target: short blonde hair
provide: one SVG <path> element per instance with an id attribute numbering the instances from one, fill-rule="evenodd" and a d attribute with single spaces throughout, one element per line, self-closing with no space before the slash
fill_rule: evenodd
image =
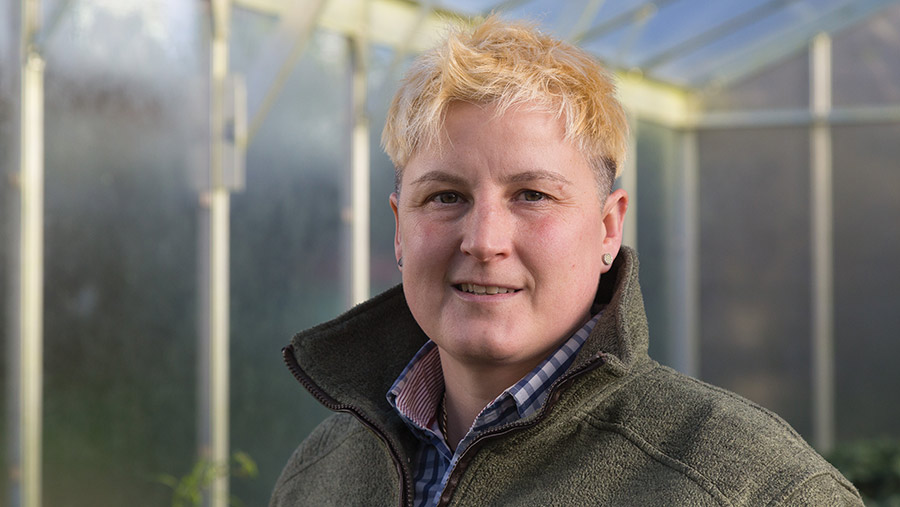
<path id="1" fill-rule="evenodd" d="M 507 22 L 493 15 L 472 29 L 452 32 L 441 45 L 419 56 L 410 68 L 391 104 L 382 136 L 382 145 L 395 166 L 395 189 L 398 190 L 402 171 L 416 150 L 440 142 L 440 134 L 448 106 L 455 101 L 495 105 L 498 116 L 512 106 L 526 104 L 537 106 L 564 118 L 566 139 L 573 142 L 596 172 L 601 192 L 606 193 L 620 173 L 625 157 L 628 129 L 626 115 L 616 96 L 616 87 L 610 74 L 591 56 L 582 49 L 539 32 L 533 25 Z"/>

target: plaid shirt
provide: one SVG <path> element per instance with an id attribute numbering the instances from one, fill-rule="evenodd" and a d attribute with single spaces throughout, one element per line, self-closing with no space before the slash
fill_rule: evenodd
<path id="1" fill-rule="evenodd" d="M 387 394 L 387 399 L 420 441 L 414 466 L 415 503 L 416 507 L 436 505 L 450 473 L 465 450 L 481 433 L 490 428 L 510 423 L 535 413 L 542 407 L 547 397 L 549 388 L 569 367 L 599 318 L 599 312 L 558 349 L 518 382 L 504 391 L 477 416 L 468 432 L 458 445 L 455 453 L 450 450 L 440 431 L 436 416 L 444 390 L 443 376 L 437 347 L 430 339 L 410 361 Z"/>

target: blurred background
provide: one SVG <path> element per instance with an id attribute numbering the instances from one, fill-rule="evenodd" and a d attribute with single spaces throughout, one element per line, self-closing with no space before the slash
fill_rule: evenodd
<path id="1" fill-rule="evenodd" d="M 247 505 L 265 505 L 282 467 L 296 446 L 327 414 L 283 367 L 280 351 L 295 332 L 336 316 L 354 304 L 399 282 L 392 246 L 393 220 L 386 201 L 393 185 L 393 167 L 378 145 L 391 95 L 410 61 L 454 26 L 466 25 L 493 11 L 506 18 L 527 20 L 588 50 L 616 73 L 633 128 L 629 164 L 619 184 L 632 194 L 625 241 L 638 249 L 654 359 L 736 392 L 780 414 L 824 454 L 848 445 L 900 437 L 900 178 L 900 0 L 505 0 L 0 0 L 0 294 L 2 431 L 7 473 L 0 485 L 0 504 L 33 506 L 170 505 L 179 480 L 201 477 L 207 464 L 230 462 L 233 472 L 210 471 L 207 504 L 223 507 L 231 496 Z"/>

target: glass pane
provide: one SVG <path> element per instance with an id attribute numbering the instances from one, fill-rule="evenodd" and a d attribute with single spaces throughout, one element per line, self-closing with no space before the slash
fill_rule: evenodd
<path id="1" fill-rule="evenodd" d="M 639 122 L 637 129 L 637 151 L 636 155 L 638 184 L 637 204 L 638 222 L 638 249 L 640 264 L 640 280 L 650 330 L 650 356 L 664 364 L 669 364 L 673 355 L 668 331 L 671 325 L 666 296 L 671 293 L 669 289 L 671 278 L 671 263 L 667 262 L 670 250 L 668 234 L 673 203 L 674 178 L 677 171 L 676 167 L 678 142 L 677 132 L 648 122 Z"/>
<path id="2" fill-rule="evenodd" d="M 388 108 L 402 76 L 406 70 L 404 64 L 390 76 L 386 75 L 393 56 L 393 52 L 374 50 L 372 56 L 372 64 L 370 85 L 371 165 L 371 193 L 370 197 L 371 215 L 371 293 L 376 294 L 400 283 L 400 273 L 396 264 L 394 252 L 394 240 L 395 222 L 388 200 L 394 186 L 394 166 L 381 147 L 381 135 L 386 119 Z"/>
<path id="3" fill-rule="evenodd" d="M 438 4 L 442 8 L 470 15 L 477 15 L 490 10 L 502 2 L 499 0 L 439 0 Z"/>
<path id="4" fill-rule="evenodd" d="M 833 42 L 833 99 L 836 106 L 900 104 L 900 22 L 900 5 L 894 5 L 883 10 L 866 21 L 835 36 Z"/>
<path id="5" fill-rule="evenodd" d="M 12 234 L 14 225 L 11 221 L 17 216 L 18 198 L 16 188 L 11 184 L 13 173 L 17 171 L 17 131 L 18 127 L 17 112 L 18 97 L 17 93 L 18 57 L 16 53 L 18 29 L 13 23 L 12 7 L 11 2 L 0 4 L 0 215 L 0 278 L 0 335 L 2 343 L 0 347 L 0 410 L 4 410 L 0 422 L 0 453 L 6 467 L 8 436 L 7 425 L 9 421 L 7 414 L 8 406 L 8 351 L 11 333 L 9 317 L 11 312 L 10 283 L 12 256 Z M 9 481 L 5 477 L 0 483 L 0 502 L 5 502 L 9 495 L 8 490 Z"/>
<path id="6" fill-rule="evenodd" d="M 616 30 L 609 30 L 591 44 L 591 49 L 595 48 L 604 55 L 617 56 L 616 61 L 625 67 L 642 66 L 646 64 L 654 64 L 654 60 L 668 50 L 683 45 L 718 26 L 731 22 L 757 10 L 764 0 L 755 0 L 743 1 L 727 0 L 707 3 L 701 6 L 692 2 L 658 2 L 659 6 L 642 3 L 632 7 L 632 16 Z M 602 12 L 593 25 L 604 27 L 611 20 L 615 20 L 619 14 L 614 14 L 614 9 L 609 9 L 607 13 Z M 679 56 L 690 52 L 693 48 L 679 51 Z M 709 42 L 713 44 L 717 41 L 713 39 Z"/>
<path id="7" fill-rule="evenodd" d="M 897 261 L 900 257 L 900 229 L 897 225 L 900 214 L 900 173 L 897 162 L 900 157 L 897 141 L 900 137 L 900 124 L 852 126 L 833 128 L 835 287 L 835 354 L 837 431 L 840 439 L 867 438 L 898 434 L 897 422 L 900 418 L 900 402 L 896 389 L 900 384 L 900 372 L 895 364 L 900 352 L 900 268 Z"/>
<path id="8" fill-rule="evenodd" d="M 810 269 L 808 135 L 805 129 L 771 128 L 759 129 L 704 131 L 699 136 L 700 190 L 701 377 L 705 380 L 743 395 L 780 414 L 799 431 L 808 436 L 810 431 Z"/>
<path id="9" fill-rule="evenodd" d="M 252 480 L 233 479 L 231 492 L 247 505 L 266 505 L 276 480 L 294 449 L 328 413 L 290 374 L 279 353 L 295 333 L 338 315 L 348 307 L 348 228 L 341 211 L 349 204 L 349 47 L 345 38 L 329 32 L 316 32 L 247 152 L 247 178 L 245 190 L 234 194 L 232 206 L 231 270 L 232 278 L 231 449 L 247 452 L 259 465 L 259 477 Z M 233 26 L 234 68 L 239 73 L 253 68 L 254 54 L 246 48 L 258 48 L 274 28 L 274 21 L 236 10 Z M 267 90 L 247 90 L 252 93 L 263 93 Z"/>
<path id="10" fill-rule="evenodd" d="M 720 110 L 779 109 L 807 109 L 809 105 L 809 59 L 807 50 L 799 54 L 765 69 L 727 88 L 719 90 L 711 90 L 702 96 L 704 108 L 708 110 Z"/>
<path id="11" fill-rule="evenodd" d="M 45 304 L 44 504 L 52 506 L 132 505 L 136 499 L 147 505 L 167 505 L 172 493 L 156 479 L 160 474 L 184 475 L 194 461 L 195 435 L 196 250 L 197 194 L 190 186 L 192 139 L 196 129 L 189 83 L 194 82 L 201 46 L 194 34 L 199 25 L 193 3 L 74 2 L 47 45 L 46 105 Z"/>

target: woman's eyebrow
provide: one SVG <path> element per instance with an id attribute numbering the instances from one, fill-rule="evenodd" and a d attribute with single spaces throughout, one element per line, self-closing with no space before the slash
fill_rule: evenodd
<path id="1" fill-rule="evenodd" d="M 463 178 L 443 171 L 433 170 L 424 174 L 410 183 L 414 185 L 429 182 L 440 182 L 461 185 L 466 181 Z"/>
<path id="2" fill-rule="evenodd" d="M 569 185 L 572 183 L 561 174 L 556 172 L 544 170 L 529 170 L 505 176 L 501 179 L 505 183 L 518 183 L 539 180 L 548 180 Z"/>
<path id="3" fill-rule="evenodd" d="M 506 184 L 540 180 L 547 180 L 569 185 L 571 182 L 561 174 L 556 172 L 544 170 L 529 170 L 509 175 L 503 176 L 500 181 Z M 413 185 L 430 182 L 440 182 L 459 185 L 465 184 L 465 180 L 458 176 L 444 171 L 436 170 L 427 172 L 411 182 Z"/>

